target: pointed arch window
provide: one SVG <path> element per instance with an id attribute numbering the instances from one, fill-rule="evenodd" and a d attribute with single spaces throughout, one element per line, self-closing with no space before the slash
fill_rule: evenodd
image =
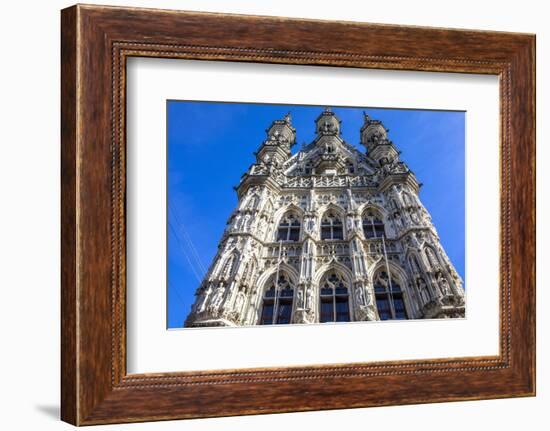
<path id="1" fill-rule="evenodd" d="M 341 218 L 333 211 L 329 211 L 324 214 L 321 223 L 321 240 L 339 240 L 343 239 L 343 226 Z"/>
<path id="2" fill-rule="evenodd" d="M 380 238 L 385 236 L 385 227 L 380 215 L 375 211 L 371 210 L 367 210 L 363 217 L 363 228 L 364 234 L 366 239 L 376 238 Z"/>
<path id="3" fill-rule="evenodd" d="M 335 272 L 332 272 L 325 277 L 320 286 L 320 323 L 333 322 L 346 322 L 350 321 L 349 297 L 349 290 L 346 283 L 341 275 Z"/>
<path id="4" fill-rule="evenodd" d="M 408 319 L 407 311 L 406 310 L 402 291 L 398 280 L 393 273 L 391 276 L 391 281 L 386 271 L 382 271 L 377 274 L 374 283 L 374 288 L 378 313 L 381 320 L 401 320 Z"/>
<path id="5" fill-rule="evenodd" d="M 301 225 L 300 220 L 294 213 L 288 213 L 284 215 L 279 224 L 277 234 L 277 241 L 299 241 L 300 233 L 300 227 Z"/>
<path id="6" fill-rule="evenodd" d="M 266 290 L 264 294 L 260 322 L 261 325 L 277 324 L 289 324 L 291 321 L 294 296 L 294 289 L 288 277 L 284 274 L 279 274 L 277 283 L 275 283 L 276 276 L 273 277 L 271 283 Z"/>

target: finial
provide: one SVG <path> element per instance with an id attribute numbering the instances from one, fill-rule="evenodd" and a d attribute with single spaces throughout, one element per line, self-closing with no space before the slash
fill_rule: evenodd
<path id="1" fill-rule="evenodd" d="M 369 122 L 370 120 L 370 118 L 366 111 L 363 111 L 364 119 L 365 122 Z"/>
<path id="2" fill-rule="evenodd" d="M 325 107 L 325 112 L 330 113 L 332 113 L 332 111 L 331 107 Z"/>
<path id="3" fill-rule="evenodd" d="M 290 111 L 285 115 L 284 120 L 285 122 L 289 124 L 291 123 L 291 113 Z"/>

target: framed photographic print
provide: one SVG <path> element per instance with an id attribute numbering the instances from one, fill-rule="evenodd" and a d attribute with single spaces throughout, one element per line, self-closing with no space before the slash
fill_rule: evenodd
<path id="1" fill-rule="evenodd" d="M 535 394 L 535 312 L 534 35 L 79 5 L 62 11 L 62 420 L 80 425 L 526 396 Z"/>

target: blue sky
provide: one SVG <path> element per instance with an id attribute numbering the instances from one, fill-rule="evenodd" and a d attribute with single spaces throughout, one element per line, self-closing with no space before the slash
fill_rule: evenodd
<path id="1" fill-rule="evenodd" d="M 314 121 L 324 107 L 316 106 L 167 101 L 168 187 L 168 302 L 168 328 L 181 328 L 194 300 L 194 293 L 215 254 L 227 220 L 238 201 L 233 188 L 255 159 L 253 155 L 265 138 L 265 130 L 273 120 L 282 118 L 290 110 L 298 138 L 292 152 L 297 152 L 302 143 L 310 143 L 314 138 Z M 460 275 L 464 279 L 465 251 L 465 112 L 442 111 L 331 107 L 342 121 L 342 135 L 347 142 L 364 151 L 359 142 L 359 130 L 363 122 L 363 110 L 373 118 L 381 120 L 390 131 L 389 136 L 401 153 L 401 158 L 413 171 L 421 184 L 420 197 L 430 214 L 446 251 Z"/>

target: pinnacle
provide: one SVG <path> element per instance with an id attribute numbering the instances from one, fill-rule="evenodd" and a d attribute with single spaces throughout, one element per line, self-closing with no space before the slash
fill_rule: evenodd
<path id="1" fill-rule="evenodd" d="M 291 124 L 292 117 L 291 116 L 291 112 L 289 111 L 284 117 L 284 121 L 289 124 Z"/>

